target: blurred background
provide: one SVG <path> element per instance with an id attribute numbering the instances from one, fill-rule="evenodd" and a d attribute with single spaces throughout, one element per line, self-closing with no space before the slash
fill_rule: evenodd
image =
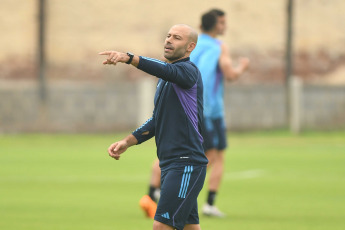
<path id="1" fill-rule="evenodd" d="M 200 215 L 202 229 L 271 230 L 343 230 L 345 225 L 345 141 L 345 0 L 177 0 L 173 1 L 143 0 L 0 0 L 0 224 L 0 229 L 13 230 L 23 229 L 104 230 L 132 230 L 152 228 L 152 221 L 145 218 L 138 205 L 139 200 L 147 191 L 152 162 L 157 157 L 154 139 L 129 149 L 119 162 L 109 158 L 106 150 L 109 144 L 125 136 L 151 116 L 157 79 L 128 65 L 102 66 L 104 58 L 97 54 L 102 50 L 116 50 L 161 59 L 165 36 L 171 26 L 182 22 L 199 29 L 201 15 L 212 8 L 220 8 L 226 12 L 227 32 L 221 39 L 229 45 L 234 66 L 242 55 L 251 59 L 250 68 L 238 81 L 226 84 L 225 96 L 226 124 L 229 131 L 224 179 L 216 205 L 228 215 L 225 219 L 214 219 Z M 198 197 L 200 206 L 206 201 L 207 192 L 204 188 Z"/>
<path id="2" fill-rule="evenodd" d="M 82 0 L 1 0 L 0 17 L 0 132 L 4 133 L 37 131 L 42 132 L 109 132 L 133 129 L 151 115 L 156 78 L 145 74 L 127 65 L 109 66 L 102 66 L 103 57 L 98 56 L 98 52 L 108 50 L 130 51 L 136 54 L 161 59 L 164 39 L 169 28 L 174 24 L 183 23 L 199 28 L 201 14 L 212 8 L 220 8 L 226 12 L 228 27 L 226 34 L 220 38 L 228 44 L 235 64 L 238 57 L 243 56 L 249 57 L 251 61 L 250 69 L 236 82 L 228 84 L 225 97 L 227 126 L 231 130 L 249 130 L 290 128 L 297 132 L 301 130 L 336 129 L 345 129 L 345 2 L 341 0 L 294 0 L 291 14 L 292 18 L 291 49 L 291 65 L 287 64 L 288 36 L 288 0 L 262 0 L 253 2 L 249 0 L 214 0 L 164 1 L 150 0 L 144 1 L 106 0 L 102 1 Z"/>

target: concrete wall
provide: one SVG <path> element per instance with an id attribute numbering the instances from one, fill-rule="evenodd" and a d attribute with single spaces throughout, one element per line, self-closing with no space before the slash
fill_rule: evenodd
<path id="1" fill-rule="evenodd" d="M 169 27 L 177 23 L 186 23 L 198 28 L 200 23 L 200 15 L 211 8 L 216 7 L 226 10 L 228 18 L 228 31 L 223 39 L 230 44 L 232 48 L 258 49 L 263 51 L 284 49 L 284 37 L 286 0 L 262 0 L 258 1 L 246 0 L 191 0 L 187 1 L 181 0 L 170 1 L 148 0 L 144 1 L 138 0 L 105 0 L 101 1 L 87 0 L 46 0 L 47 6 L 47 39 L 48 57 L 51 62 L 83 62 L 84 58 L 103 49 L 120 47 L 133 49 L 132 51 L 147 55 L 161 55 L 162 49 L 156 44 L 161 44 Z M 341 0 L 295 0 L 296 49 L 305 49 L 316 50 L 323 46 L 334 53 L 344 52 L 343 42 L 345 37 L 343 30 L 345 2 Z M 12 55 L 32 55 L 36 47 L 37 25 L 37 0 L 1 0 L 0 17 L 0 27 L 4 32 L 0 39 L 0 61 Z M 69 58 L 73 55 L 73 61 Z"/>
<path id="2" fill-rule="evenodd" d="M 240 130 L 267 129 L 283 128 L 288 126 L 287 121 L 286 97 L 285 93 L 286 91 L 285 87 L 276 85 L 266 86 L 252 85 L 254 86 L 228 86 L 225 96 L 226 112 L 226 121 L 229 129 Z M 300 106 L 300 125 L 301 129 L 322 129 L 326 130 L 337 129 L 345 129 L 345 86 L 331 86 L 309 85 L 304 85 L 298 103 Z"/>
<path id="3" fill-rule="evenodd" d="M 37 86 L 33 85 L 6 85 L 6 87 L 0 87 L 0 132 L 58 131 L 63 132 L 112 132 L 124 130 L 133 130 L 151 116 L 155 81 L 128 82 L 119 84 L 70 84 L 49 85 L 48 99 L 45 108 L 40 105 Z M 226 111 L 226 122 L 229 130 L 237 130 L 273 129 L 287 127 L 286 120 L 285 95 L 285 87 L 276 85 L 268 86 L 257 85 L 247 86 L 233 86 L 227 86 L 225 97 Z M 301 102 L 302 108 L 301 125 L 302 129 L 345 129 L 345 86 L 318 86 L 308 85 L 303 87 Z"/>
<path id="4" fill-rule="evenodd" d="M 262 0 L 258 1 L 248 0 L 180 0 L 170 1 L 148 0 L 105 0 L 101 1 L 89 0 L 46 0 L 46 33 L 47 79 L 77 79 L 94 78 L 113 75 L 100 67 L 101 60 L 96 53 L 103 50 L 114 49 L 157 58 L 162 58 L 162 45 L 167 31 L 175 23 L 186 23 L 198 29 L 201 14 L 214 7 L 221 8 L 226 12 L 228 29 L 225 35 L 220 38 L 228 44 L 235 60 L 239 56 L 247 56 L 253 60 L 249 72 L 256 77 L 239 79 L 244 81 L 265 80 L 269 82 L 276 81 L 283 82 L 286 16 L 286 0 Z M 336 70 L 341 63 L 345 63 L 344 29 L 345 13 L 345 0 L 295 0 L 294 40 L 295 54 L 302 59 L 295 62 L 297 74 L 303 77 L 308 74 L 312 77 L 328 74 Z M 1 0 L 0 15 L 0 28 L 2 32 L 0 38 L 0 78 L 7 79 L 28 78 L 35 79 L 37 74 L 36 58 L 37 52 L 38 0 Z M 123 75 L 118 71 L 115 76 L 119 77 Z"/>
<path id="5" fill-rule="evenodd" d="M 305 86 L 304 88 L 302 102 L 302 114 L 303 122 L 302 127 L 311 129 L 315 127 L 326 129 L 332 129 L 345 128 L 345 86 Z"/>
<path id="6" fill-rule="evenodd" d="M 285 90 L 283 86 L 273 85 L 275 86 L 262 86 L 254 85 L 252 86 L 228 86 L 225 92 L 225 104 L 226 122 L 229 129 L 241 130 L 264 129 L 281 128 L 286 126 Z"/>
<path id="7" fill-rule="evenodd" d="M 34 85 L 6 85 L 6 87 L 0 87 L 0 131 L 5 132 L 30 131 L 48 131 L 78 132 L 89 131 L 93 132 L 98 131 L 112 131 L 127 130 L 135 127 L 138 119 L 138 108 L 140 108 L 138 101 L 139 95 L 138 84 L 123 83 L 120 85 L 107 85 L 97 86 L 89 84 L 63 85 L 48 86 L 48 95 L 46 104 L 42 107 L 38 92 L 38 87 Z"/>
<path id="8" fill-rule="evenodd" d="M 86 0 L 46 0 L 46 49 L 47 63 L 45 77 L 48 83 L 48 97 L 46 106 L 40 106 L 36 83 L 37 77 L 37 50 L 38 0 L 1 0 L 0 15 L 0 104 L 0 132 L 27 131 L 111 131 L 134 128 L 148 116 L 152 104 L 150 92 L 154 92 L 154 81 L 142 83 L 116 82 L 126 78 L 140 78 L 144 73 L 124 65 L 117 66 L 116 71 L 111 67 L 105 67 L 101 65 L 103 58 L 96 55 L 99 51 L 110 49 L 133 52 L 137 54 L 158 58 L 162 56 L 162 45 L 167 31 L 170 26 L 177 23 L 185 23 L 199 28 L 201 14 L 213 7 L 224 9 L 227 16 L 228 31 L 220 38 L 229 45 L 236 64 L 236 57 L 243 55 L 251 58 L 251 67 L 239 81 L 239 85 L 232 85 L 226 93 L 226 101 L 227 123 L 230 129 L 278 128 L 286 126 L 285 95 L 283 86 L 261 86 L 262 82 L 281 84 L 284 79 L 284 67 L 286 0 L 188 0 L 163 1 L 155 0 L 106 0 L 102 1 Z M 344 44 L 345 0 L 296 0 L 294 21 L 295 73 L 304 79 L 313 77 L 322 78 L 329 74 L 335 74 L 337 79 L 344 79 L 345 48 Z M 304 128 L 333 128 L 344 127 L 344 87 L 308 86 L 304 86 L 302 119 Z M 72 79 L 73 83 L 63 83 Z M 33 82 L 27 84 L 28 79 Z"/>

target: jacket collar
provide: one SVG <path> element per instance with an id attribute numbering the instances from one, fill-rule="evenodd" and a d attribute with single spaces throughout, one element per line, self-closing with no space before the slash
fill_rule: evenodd
<path id="1" fill-rule="evenodd" d="M 190 57 L 186 57 L 188 58 L 184 58 L 177 61 L 171 63 L 173 64 L 181 62 L 189 61 L 190 59 Z"/>

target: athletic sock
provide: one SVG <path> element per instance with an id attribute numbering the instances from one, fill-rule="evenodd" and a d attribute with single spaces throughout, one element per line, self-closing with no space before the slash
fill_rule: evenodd
<path id="1" fill-rule="evenodd" d="M 157 203 L 157 201 L 154 195 L 155 192 L 157 188 L 151 185 L 150 185 L 149 189 L 149 193 L 148 194 L 151 199 L 155 202 Z"/>
<path id="2" fill-rule="evenodd" d="M 207 201 L 208 204 L 212 206 L 214 203 L 214 202 L 216 195 L 217 192 L 215 191 L 209 191 Z"/>

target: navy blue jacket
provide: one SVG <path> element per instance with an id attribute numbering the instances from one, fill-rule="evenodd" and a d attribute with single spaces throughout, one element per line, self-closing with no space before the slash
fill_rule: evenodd
<path id="1" fill-rule="evenodd" d="M 155 136 L 157 151 L 157 155 L 160 161 L 160 166 L 162 170 L 179 165 L 206 165 L 208 161 L 205 155 L 202 145 L 203 139 L 202 135 L 203 109 L 203 85 L 201 75 L 197 67 L 187 58 L 178 61 L 171 64 L 154 59 L 141 56 L 137 68 L 145 72 L 160 78 L 158 82 L 154 102 L 154 109 L 152 117 L 136 130 L 132 133 L 136 138 L 139 144 Z"/>

